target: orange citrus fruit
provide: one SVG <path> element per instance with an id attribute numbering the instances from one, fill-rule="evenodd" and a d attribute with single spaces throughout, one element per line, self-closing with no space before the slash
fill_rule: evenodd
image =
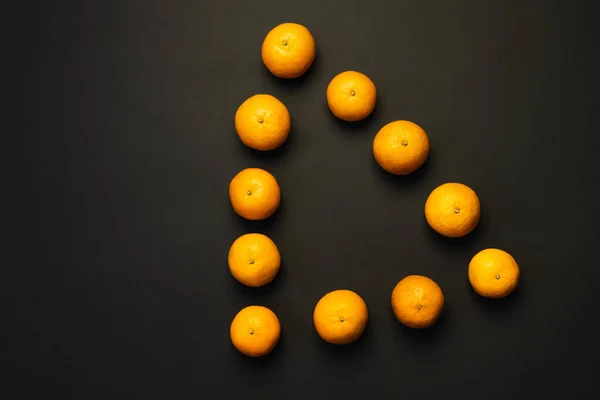
<path id="1" fill-rule="evenodd" d="M 272 150 L 280 146 L 287 140 L 290 129 L 290 115 L 284 104 L 279 100 L 273 96 L 266 94 L 258 94 L 249 98 L 242 103 L 237 110 L 235 116 L 235 127 L 238 135 L 243 143 L 247 146 L 254 149 L 263 151 Z"/>
<path id="2" fill-rule="evenodd" d="M 322 339 L 329 343 L 336 344 L 347 344 L 354 341 L 360 337 L 364 331 L 368 320 L 368 310 L 364 301 L 359 295 L 352 291 L 348 290 L 335 290 L 322 297 L 317 304 L 314 310 L 313 318 L 315 327 L 317 332 Z"/>
<path id="3" fill-rule="evenodd" d="M 353 71 L 347 71 L 339 74 L 332 79 L 327 88 L 327 100 L 329 108 L 336 117 L 345 121 L 357 121 L 366 118 L 374 109 L 376 101 L 376 88 L 373 82 L 365 75 L 359 72 Z"/>
<path id="4" fill-rule="evenodd" d="M 400 175 L 408 174 L 416 170 L 424 163 L 428 156 L 430 150 L 428 137 L 425 131 L 419 126 L 413 122 L 402 120 L 398 120 L 387 124 L 378 132 L 373 142 L 373 154 L 378 164 L 385 170 L 393 174 Z"/>
<path id="5" fill-rule="evenodd" d="M 269 354 L 274 348 L 279 340 L 281 328 L 279 321 L 274 312 L 267 308 L 262 306 L 248 306 L 241 310 L 234 318 L 230 326 L 230 336 L 232 343 L 237 350 L 248 356 L 257 357 Z"/>
<path id="6" fill-rule="evenodd" d="M 481 251 L 474 256 L 470 262 L 468 270 L 469 281 L 476 292 L 482 296 L 492 298 L 504 298 L 514 291 L 518 284 L 520 275 L 520 270 L 518 265 L 514 258 L 508 253 L 502 250 L 493 248 L 489 248 Z"/>
<path id="7" fill-rule="evenodd" d="M 479 199 L 474 191 L 466 185 L 459 183 L 446 183 L 439 186 L 430 193 L 425 205 L 425 216 L 428 223 L 434 230 L 443 235 L 449 237 L 461 237 L 466 235 L 472 231 L 478 224 L 480 217 L 480 204 Z"/>
<path id="8" fill-rule="evenodd" d="M 284 23 L 275 27 L 268 33 L 263 42 L 262 47 L 262 59 L 265 65 L 273 75 L 282 78 L 296 78 L 302 75 L 309 69 L 313 62 L 315 57 L 315 41 L 312 35 L 308 29 L 302 25 L 295 23 Z"/>
<path id="9" fill-rule="evenodd" d="M 250 233 L 241 236 L 235 240 L 230 249 L 228 257 L 228 263 L 231 273 L 237 281 L 247 286 L 256 287 L 264 286 L 272 281 L 279 271 L 281 260 L 279 250 L 273 241 L 268 237 L 262 234 L 256 233 Z"/>
<path id="10" fill-rule="evenodd" d="M 441 289 L 434 281 L 427 277 L 419 275 L 410 275 L 400 281 L 393 290 L 391 298 L 391 304 L 396 318 L 403 324 L 411 328 L 426 328 L 432 326 L 438 319 L 443 309 L 444 303 L 444 296 Z"/>
<path id="11" fill-rule="evenodd" d="M 242 217 L 251 220 L 260 220 L 265 219 L 272 215 L 278 208 L 280 201 L 280 189 L 275 177 L 265 170 L 257 168 L 247 168 L 238 173 L 232 180 L 229 187 L 229 195 L 232 206 L 235 212 Z"/>

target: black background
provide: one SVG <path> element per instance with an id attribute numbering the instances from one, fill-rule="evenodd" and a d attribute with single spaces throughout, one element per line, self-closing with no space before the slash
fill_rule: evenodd
<path id="1" fill-rule="evenodd" d="M 17 50 L 14 102 L 16 123 L 7 129 L 23 140 L 25 152 L 12 167 L 19 207 L 8 213 L 17 217 L 8 253 L 18 281 L 6 289 L 18 339 L 9 341 L 9 364 L 20 389 L 5 398 L 25 397 L 30 390 L 45 395 L 60 393 L 65 398 L 317 398 L 436 398 L 459 395 L 476 399 L 524 398 L 534 395 L 575 395 L 592 391 L 594 362 L 598 355 L 598 261 L 597 150 L 598 41 L 593 10 L 582 1 L 377 0 L 144 1 L 75 1 L 21 2 L 21 17 L 9 37 Z M 288 105 L 293 125 L 289 141 L 276 151 L 261 155 L 244 147 L 234 132 L 233 116 L 241 101 L 256 93 L 271 93 Z M 482 223 L 471 235 L 459 240 L 445 240 L 427 227 L 422 210 L 429 191 L 448 180 L 470 185 L 482 199 Z M 357 291 L 369 305 L 369 328 L 357 343 L 343 347 L 328 346 L 317 337 L 312 324 L 312 309 L 322 294 L 341 287 Z M 395 177 L 381 171 L 372 157 L 372 138 L 385 123 L 409 118 L 427 130 L 433 151 L 425 165 L 409 177 Z M 302 23 L 312 31 L 317 43 L 317 61 L 305 76 L 293 81 L 281 81 L 270 75 L 259 58 L 262 39 L 272 27 L 287 20 Z M 228 248 L 237 236 L 249 232 L 264 232 L 277 243 L 284 259 L 279 278 L 263 289 L 244 288 L 231 277 L 226 263 Z M 411 331 L 395 321 L 389 304 L 392 287 L 407 274 L 425 274 L 439 283 L 447 299 L 442 319 L 428 331 Z M 244 222 L 232 212 L 227 193 L 231 177 L 245 167 L 263 167 L 275 175 L 282 189 L 282 204 L 275 216 L 264 222 Z M 522 280 L 517 292 L 503 301 L 486 301 L 473 293 L 466 276 L 470 257 L 485 247 L 499 247 L 511 253 L 521 265 Z M 241 357 L 229 342 L 229 323 L 240 308 L 254 303 L 275 310 L 282 324 L 282 340 L 271 356 L 258 360 Z M 353 125 L 336 120 L 326 106 L 325 88 L 335 74 L 352 68 L 371 76 L 379 92 L 373 117 Z"/>

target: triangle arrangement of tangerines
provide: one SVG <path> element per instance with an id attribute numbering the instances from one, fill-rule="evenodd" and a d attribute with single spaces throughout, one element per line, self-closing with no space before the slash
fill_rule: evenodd
<path id="1" fill-rule="evenodd" d="M 235 112 L 235 129 L 241 141 L 250 148 L 261 151 L 270 151 L 282 145 L 288 138 L 291 122 L 289 111 L 282 101 L 269 94 L 256 94 L 245 100 Z M 402 175 L 413 173 L 426 161 L 430 150 L 429 137 L 423 128 L 411 121 L 395 120 L 383 126 L 373 139 L 373 154 L 376 161 L 388 174 Z M 433 189 L 425 203 L 425 218 L 430 227 L 443 236 L 454 238 L 468 235 L 477 225 L 480 218 L 480 202 L 476 192 L 463 183 L 446 182 Z M 312 34 L 305 26 L 295 23 L 283 23 L 273 28 L 264 39 L 261 52 L 264 65 L 277 79 L 295 79 L 306 73 L 314 61 L 316 44 Z M 359 339 L 368 323 L 368 309 L 364 300 L 354 291 L 341 289 L 326 293 L 317 303 L 313 311 L 313 321 L 317 333 L 324 341 L 334 344 L 347 344 Z M 398 321 L 408 328 L 423 329 L 431 326 L 439 319 L 444 307 L 444 295 L 439 285 L 427 276 L 409 275 L 400 280 L 391 293 L 391 307 Z M 278 274 L 281 263 L 281 255 L 275 243 L 268 237 L 259 233 L 248 233 L 237 238 L 230 247 L 228 263 L 231 274 L 241 284 L 252 287 L 268 285 Z M 250 220 L 264 220 L 276 212 L 280 202 L 280 187 L 275 177 L 267 171 L 257 168 L 248 168 L 239 172 L 230 182 L 229 195 L 233 210 L 241 217 Z M 519 282 L 520 270 L 514 258 L 507 251 L 489 247 L 477 253 L 468 264 L 468 278 L 473 288 L 479 295 L 490 298 L 504 298 L 514 291 Z M 251 305 L 240 310 L 231 322 L 230 333 L 232 345 L 246 356 L 257 357 L 269 354 L 277 344 L 282 327 L 275 313 L 265 306 Z M 367 75 L 356 71 L 344 71 L 335 76 L 326 88 L 327 103 L 334 117 L 349 122 L 361 121 L 372 113 L 376 105 L 377 91 L 375 84 Z"/>

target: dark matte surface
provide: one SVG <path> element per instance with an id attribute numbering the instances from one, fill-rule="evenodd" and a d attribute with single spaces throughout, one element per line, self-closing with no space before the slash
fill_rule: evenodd
<path id="1" fill-rule="evenodd" d="M 28 391 L 74 398 L 250 399 L 427 398 L 515 399 L 562 393 L 568 398 L 594 389 L 592 369 L 583 364 L 597 359 L 599 291 L 597 188 L 597 125 L 598 54 L 594 12 L 582 2 L 446 0 L 432 1 L 235 1 L 143 1 L 22 3 L 25 17 L 14 32 L 22 66 L 15 103 L 19 105 L 17 133 L 27 140 L 26 155 L 16 164 L 20 209 L 11 252 L 20 283 L 7 292 L 15 300 L 18 336 L 10 354 L 23 398 Z M 270 93 L 280 98 L 291 111 L 293 127 L 288 144 L 273 153 L 259 155 L 242 146 L 233 129 L 234 111 L 245 98 L 257 93 Z M 482 224 L 464 240 L 444 240 L 427 228 L 422 210 L 429 191 L 445 181 L 460 181 L 473 187 L 482 199 Z M 396 119 L 410 119 L 425 127 L 433 149 L 426 166 L 411 176 L 398 179 L 380 171 L 371 154 L 372 139 L 382 125 Z M 291 82 L 273 78 L 260 62 L 261 41 L 272 26 L 289 20 L 306 24 L 317 39 L 317 61 L 305 77 Z M 328 346 L 317 337 L 312 324 L 313 306 L 324 293 L 341 287 L 358 291 L 370 308 L 368 331 L 360 341 L 344 348 Z M 440 322 L 429 331 L 413 332 L 396 323 L 389 304 L 391 290 L 399 279 L 413 273 L 429 275 L 443 288 L 448 303 Z M 264 232 L 276 241 L 284 259 L 281 274 L 269 287 L 257 290 L 241 287 L 229 274 L 225 257 L 234 238 L 247 232 Z M 275 217 L 261 223 L 244 222 L 232 212 L 227 195 L 229 181 L 239 170 L 250 166 L 266 168 L 279 179 L 283 204 Z M 279 315 L 283 331 L 281 343 L 270 357 L 255 361 L 241 356 L 229 344 L 229 323 L 237 311 L 248 304 L 265 304 Z M 522 283 L 514 295 L 503 301 L 485 301 L 473 293 L 466 276 L 469 259 L 484 247 L 500 247 L 512 253 L 522 267 Z M 351 68 L 368 74 L 379 88 L 375 115 L 361 123 L 345 124 L 332 117 L 325 103 L 325 86 L 334 75 Z"/>

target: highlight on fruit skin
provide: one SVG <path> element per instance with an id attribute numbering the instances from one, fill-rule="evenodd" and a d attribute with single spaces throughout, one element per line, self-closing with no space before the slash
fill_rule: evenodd
<path id="1" fill-rule="evenodd" d="M 481 209 L 479 199 L 475 191 L 466 185 L 454 182 L 449 182 L 441 185 L 434 189 L 427 198 L 424 209 L 426 220 L 430 227 L 443 236 L 454 238 L 465 236 L 475 229 L 479 222 Z"/>
<path id="2" fill-rule="evenodd" d="M 250 287 L 260 287 L 269 284 L 277 275 L 279 271 L 281 263 L 281 258 L 280 253 L 275 243 L 268 236 L 258 233 L 247 233 L 237 238 L 231 246 L 228 256 L 228 261 L 229 269 L 233 277 L 239 282 Z"/>
<path id="3" fill-rule="evenodd" d="M 250 97 L 243 102 L 238 108 L 235 114 L 235 128 L 239 138 L 245 145 L 253 149 L 261 151 L 266 151 L 273 150 L 281 146 L 288 138 L 291 126 L 291 120 L 289 112 L 287 108 L 280 100 L 273 96 L 268 94 L 258 94 Z"/>
<path id="4" fill-rule="evenodd" d="M 326 342 L 339 345 L 348 344 L 355 341 L 362 336 L 366 327 L 368 320 L 368 309 L 366 304 L 362 298 L 356 293 L 349 290 L 342 289 L 329 292 L 320 299 L 315 307 L 313 314 L 313 322 L 318 335 Z"/>
<path id="5" fill-rule="evenodd" d="M 264 64 L 267 68 L 274 76 L 285 79 L 290 79 L 297 78 L 305 74 L 314 62 L 316 51 L 316 46 L 314 38 L 308 29 L 301 24 L 288 22 L 280 24 L 269 31 L 262 44 L 261 55 Z"/>
<path id="6" fill-rule="evenodd" d="M 479 252 L 471 259 L 468 269 L 468 275 L 469 281 L 475 292 L 484 297 L 497 299 L 504 298 L 511 294 L 518 286 L 520 279 L 520 269 L 515 259 L 507 252 L 503 250 L 495 248 L 487 248 Z"/>
<path id="7" fill-rule="evenodd" d="M 363 119 L 369 116 L 373 111 L 376 104 L 377 92 L 376 87 L 372 80 L 366 75 L 360 72 L 354 71 L 345 71 L 335 76 L 330 82 L 327 88 L 326 93 L 327 103 L 330 110 L 336 117 L 344 121 L 351 122 L 355 122 Z"/>
<path id="8" fill-rule="evenodd" d="M 431 327 L 439 318 L 443 310 L 445 302 L 443 292 L 437 283 L 431 279 L 427 277 L 419 275 L 409 275 L 397 283 L 392 292 L 391 299 L 391 303 L 394 314 L 400 323 L 410 328 L 421 329 Z"/>
<path id="9" fill-rule="evenodd" d="M 278 318 L 273 311 L 264 306 L 252 305 L 244 308 L 238 312 L 232 321 L 230 327 L 230 338 L 233 345 L 239 352 L 250 357 L 260 357 L 271 353 L 277 344 L 280 338 L 281 326 Z"/>

